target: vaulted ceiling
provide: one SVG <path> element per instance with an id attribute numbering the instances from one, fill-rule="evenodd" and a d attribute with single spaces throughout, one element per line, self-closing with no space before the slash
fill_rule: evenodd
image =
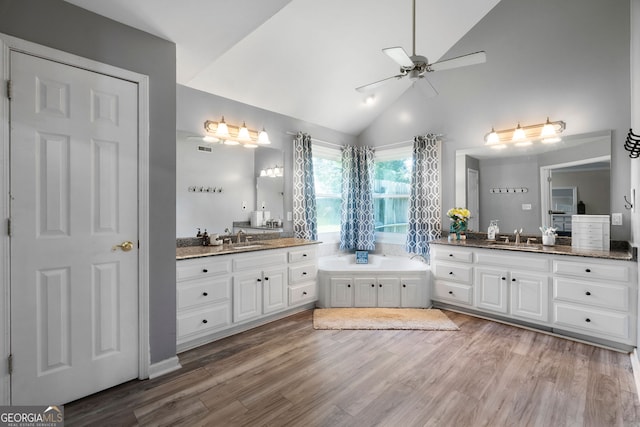
<path id="1" fill-rule="evenodd" d="M 253 0 L 108 0 L 66 0 L 73 4 L 176 43 L 177 57 L 177 83 L 353 135 L 358 135 L 406 90 L 415 90 L 408 79 L 393 80 L 373 92 L 374 102 L 368 106 L 364 102 L 365 94 L 355 91 L 356 87 L 397 74 L 400 68 L 380 50 L 386 47 L 401 46 L 412 55 L 412 0 Z M 416 53 L 425 56 L 432 62 L 439 60 L 466 33 L 497 4 L 500 0 L 457 0 L 454 5 L 450 0 L 416 0 Z"/>

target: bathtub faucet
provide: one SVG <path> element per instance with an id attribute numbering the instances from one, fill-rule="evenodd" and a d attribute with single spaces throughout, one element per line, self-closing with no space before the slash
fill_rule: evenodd
<path id="1" fill-rule="evenodd" d="M 415 254 L 410 257 L 411 261 L 412 260 L 417 257 L 421 259 L 422 262 L 427 263 L 428 263 L 426 259 L 423 255 L 417 254 Z"/>

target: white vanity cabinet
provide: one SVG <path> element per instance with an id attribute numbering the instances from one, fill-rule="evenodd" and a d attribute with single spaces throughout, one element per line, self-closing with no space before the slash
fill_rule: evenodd
<path id="1" fill-rule="evenodd" d="M 288 275 L 289 279 L 288 294 L 288 306 L 296 306 L 307 303 L 316 301 L 318 297 L 317 266 L 317 252 L 315 247 L 307 247 L 302 249 L 293 249 L 288 251 L 288 256 L 289 268 Z"/>
<path id="2" fill-rule="evenodd" d="M 438 244 L 432 246 L 433 301 L 435 306 L 457 308 L 470 313 L 476 313 L 503 320 L 510 319 L 514 322 L 606 345 L 627 349 L 636 344 L 637 302 L 637 266 L 636 262 L 601 258 L 469 247 L 461 248 Z"/>
<path id="3" fill-rule="evenodd" d="M 400 277 L 387 277 L 383 276 L 379 277 L 358 277 L 354 279 L 354 307 L 401 307 L 401 298 Z"/>
<path id="4" fill-rule="evenodd" d="M 250 328 L 267 320 L 272 320 L 311 307 L 317 298 L 317 259 L 315 246 L 274 249 L 204 257 L 177 261 L 177 350 L 182 351 Z"/>
<path id="5" fill-rule="evenodd" d="M 558 259 L 553 262 L 554 279 L 553 284 L 553 322 L 556 328 L 580 334 L 586 334 L 609 340 L 635 345 L 637 306 L 637 267 L 625 261 L 604 261 L 594 259 L 573 257 L 565 260 Z"/>
<path id="6" fill-rule="evenodd" d="M 449 303 L 468 306 L 472 305 L 474 300 L 474 295 L 472 286 L 473 282 L 473 254 L 472 250 L 459 248 L 451 248 L 433 245 L 432 248 L 432 258 L 431 269 L 433 276 L 433 285 L 432 299 L 437 300 L 441 300 Z"/>
<path id="7" fill-rule="evenodd" d="M 182 261 L 177 264 L 177 285 L 176 289 L 177 319 L 177 344 L 180 345 L 191 340 L 216 332 L 227 327 L 232 323 L 231 286 L 231 261 L 226 259 L 215 260 L 211 259 L 195 259 Z"/>

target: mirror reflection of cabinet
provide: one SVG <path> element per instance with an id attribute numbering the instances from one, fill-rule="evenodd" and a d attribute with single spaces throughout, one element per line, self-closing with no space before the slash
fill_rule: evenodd
<path id="1" fill-rule="evenodd" d="M 577 187 L 554 187 L 552 190 L 552 210 L 558 214 L 575 214 L 577 211 Z"/>

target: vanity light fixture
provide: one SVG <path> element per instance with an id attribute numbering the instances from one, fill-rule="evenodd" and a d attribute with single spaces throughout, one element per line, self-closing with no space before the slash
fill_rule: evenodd
<path id="1" fill-rule="evenodd" d="M 282 177 L 283 175 L 283 167 L 280 167 L 276 165 L 272 168 L 268 168 L 260 170 L 260 177 L 269 177 L 273 178 L 278 177 Z"/>
<path id="2" fill-rule="evenodd" d="M 501 130 L 496 131 L 493 127 L 491 131 L 484 136 L 485 144 L 491 146 L 510 144 L 521 146 L 530 145 L 535 142 L 550 143 L 559 142 L 561 139 L 559 135 L 565 130 L 566 126 L 565 121 L 550 121 L 548 117 L 545 123 L 523 126 L 519 122 L 516 128 Z"/>
<path id="3" fill-rule="evenodd" d="M 242 145 L 247 148 L 255 148 L 261 145 L 271 144 L 269 137 L 264 127 L 259 133 L 254 130 L 248 129 L 244 120 L 241 127 L 236 126 L 226 123 L 223 115 L 221 121 L 217 122 L 209 120 L 205 121 L 204 126 L 206 133 L 204 140 L 208 142 L 221 142 L 227 145 Z"/>

